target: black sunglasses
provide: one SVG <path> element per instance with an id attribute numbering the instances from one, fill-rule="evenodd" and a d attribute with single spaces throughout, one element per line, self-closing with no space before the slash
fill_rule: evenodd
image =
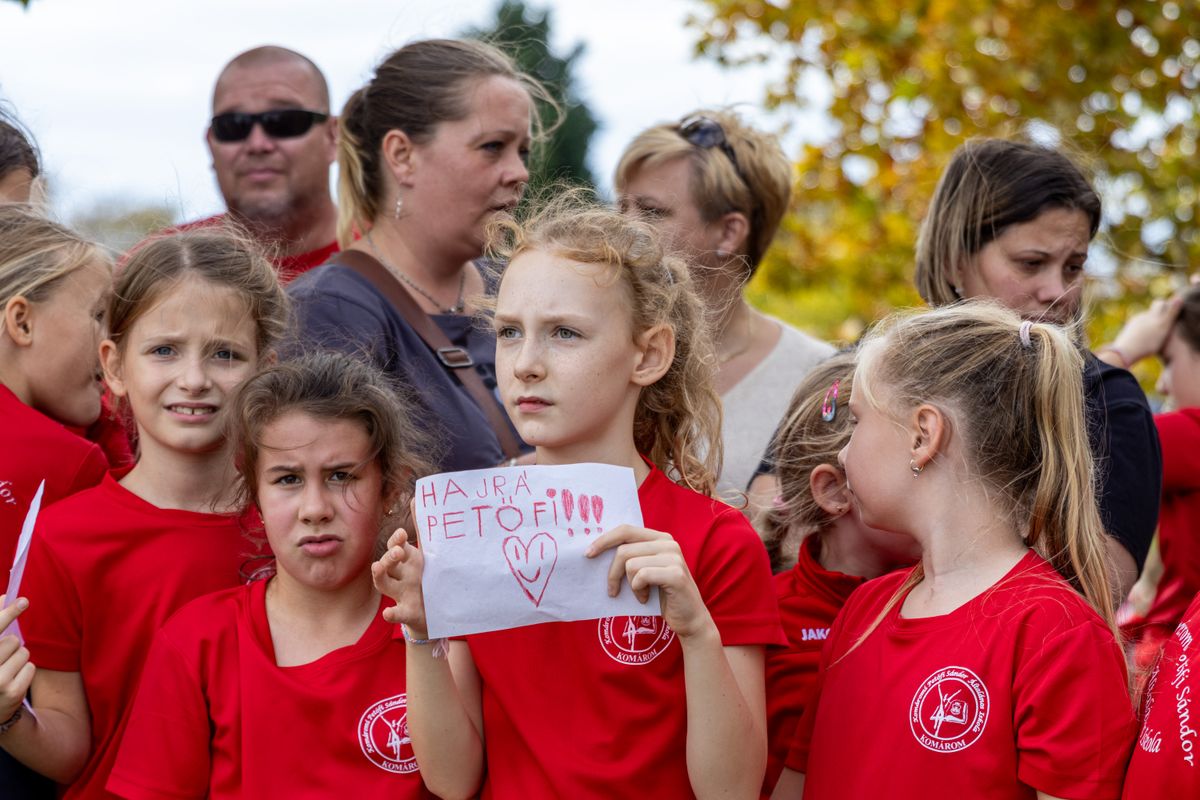
<path id="1" fill-rule="evenodd" d="M 214 138 L 221 142 L 236 142 L 244 140 L 249 137 L 255 123 L 260 124 L 265 134 L 273 138 L 294 138 L 306 134 L 314 124 L 328 119 L 329 115 L 325 113 L 301 109 L 278 109 L 258 113 L 228 112 L 214 116 L 211 121 L 211 128 Z"/>
<path id="2" fill-rule="evenodd" d="M 753 203 L 750 222 L 753 229 L 757 231 L 761 223 L 761 212 L 751 184 L 739 164 L 735 152 L 719 122 L 708 117 L 698 115 L 686 118 L 679 123 L 677 131 L 681 137 L 691 145 L 704 149 L 718 148 L 728 158 L 736 173 L 750 193 Z"/>
<path id="3" fill-rule="evenodd" d="M 679 135 L 689 143 L 702 149 L 719 148 L 726 156 L 743 182 L 749 187 L 749 184 L 741 170 L 734 150 L 728 140 L 722 126 L 716 121 L 710 118 L 702 116 L 691 116 L 680 122 L 678 129 Z"/>

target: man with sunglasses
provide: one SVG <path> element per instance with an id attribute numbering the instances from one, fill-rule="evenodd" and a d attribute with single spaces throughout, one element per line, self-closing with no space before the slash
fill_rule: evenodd
<path id="1" fill-rule="evenodd" d="M 326 261 L 335 250 L 336 210 L 330 195 L 329 174 L 336 147 L 336 120 L 330 113 L 329 91 L 325 77 L 312 61 L 293 50 L 265 45 L 240 54 L 227 64 L 218 78 L 213 95 L 213 114 L 206 136 L 219 189 L 226 202 L 229 217 L 243 225 L 272 251 L 284 282 Z M 187 228 L 220 222 L 225 214 L 183 226 Z"/>

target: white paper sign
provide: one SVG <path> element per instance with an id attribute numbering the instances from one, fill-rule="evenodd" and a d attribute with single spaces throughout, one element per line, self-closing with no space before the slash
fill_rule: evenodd
<path id="1" fill-rule="evenodd" d="M 599 464 L 570 465 L 499 468 L 439 474 L 417 481 L 415 509 L 425 563 L 422 580 L 429 635 L 436 638 L 505 629 L 544 622 L 596 619 L 613 616 L 654 616 L 662 614 L 656 589 L 647 604 L 638 603 L 626 581 L 615 599 L 607 595 L 607 575 L 615 551 L 589 559 L 583 553 L 600 534 L 621 524 L 643 525 L 633 469 Z"/>
<path id="2" fill-rule="evenodd" d="M 35 524 L 39 511 L 45 485 L 45 479 L 39 485 L 26 516 L 18 541 L 15 558 L 11 570 L 5 595 L 4 606 L 6 608 L 18 599 L 20 587 Z M 15 634 L 18 639 L 23 641 L 20 632 L 18 621 L 14 620 L 0 635 Z"/>

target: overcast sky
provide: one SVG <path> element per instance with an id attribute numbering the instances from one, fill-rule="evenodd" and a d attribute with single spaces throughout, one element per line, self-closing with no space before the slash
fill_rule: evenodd
<path id="1" fill-rule="evenodd" d="M 497 0 L 345 0 L 321 2 L 294 0 L 34 0 L 28 10 L 6 0 L 0 3 L 0 97 L 36 135 L 52 186 L 54 211 L 66 218 L 101 203 L 145 202 L 169 205 L 181 220 L 201 217 L 224 208 L 213 181 L 203 135 L 210 109 L 212 84 L 222 65 L 237 52 L 265 43 L 284 45 L 309 55 L 329 77 L 335 110 L 369 77 L 376 61 L 413 39 L 454 35 L 466 27 L 490 24 Z M 691 57 L 696 32 L 683 26 L 687 16 L 701 6 L 689 0 L 553 0 L 553 43 L 560 53 L 580 41 L 587 49 L 577 74 L 582 93 L 603 126 L 592 145 L 591 166 L 605 187 L 621 149 L 640 129 L 704 105 L 743 104 L 742 111 L 773 131 L 791 123 L 788 146 L 820 135 L 823 124 L 818 113 L 766 116 L 758 110 L 770 72 L 760 68 L 725 70 Z M 813 88 L 817 108 L 822 106 L 819 87 Z"/>

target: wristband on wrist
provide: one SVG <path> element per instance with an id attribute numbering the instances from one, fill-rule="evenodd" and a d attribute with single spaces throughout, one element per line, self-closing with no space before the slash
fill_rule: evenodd
<path id="1" fill-rule="evenodd" d="M 0 735 L 5 733 L 18 723 L 23 716 L 24 710 L 24 703 L 18 705 L 16 710 L 8 719 L 3 722 L 0 722 Z"/>
<path id="2" fill-rule="evenodd" d="M 1101 353 L 1110 353 L 1118 358 L 1120 367 L 1127 370 L 1133 365 L 1130 359 L 1117 347 L 1110 345 L 1104 345 L 1096 350 L 1097 356 Z"/>
<path id="3" fill-rule="evenodd" d="M 412 637 L 406 625 L 401 625 L 402 634 L 407 644 L 418 646 L 427 646 L 432 645 L 432 654 L 434 658 L 446 658 L 448 651 L 448 641 L 446 638 L 432 639 L 423 639 Z"/>

